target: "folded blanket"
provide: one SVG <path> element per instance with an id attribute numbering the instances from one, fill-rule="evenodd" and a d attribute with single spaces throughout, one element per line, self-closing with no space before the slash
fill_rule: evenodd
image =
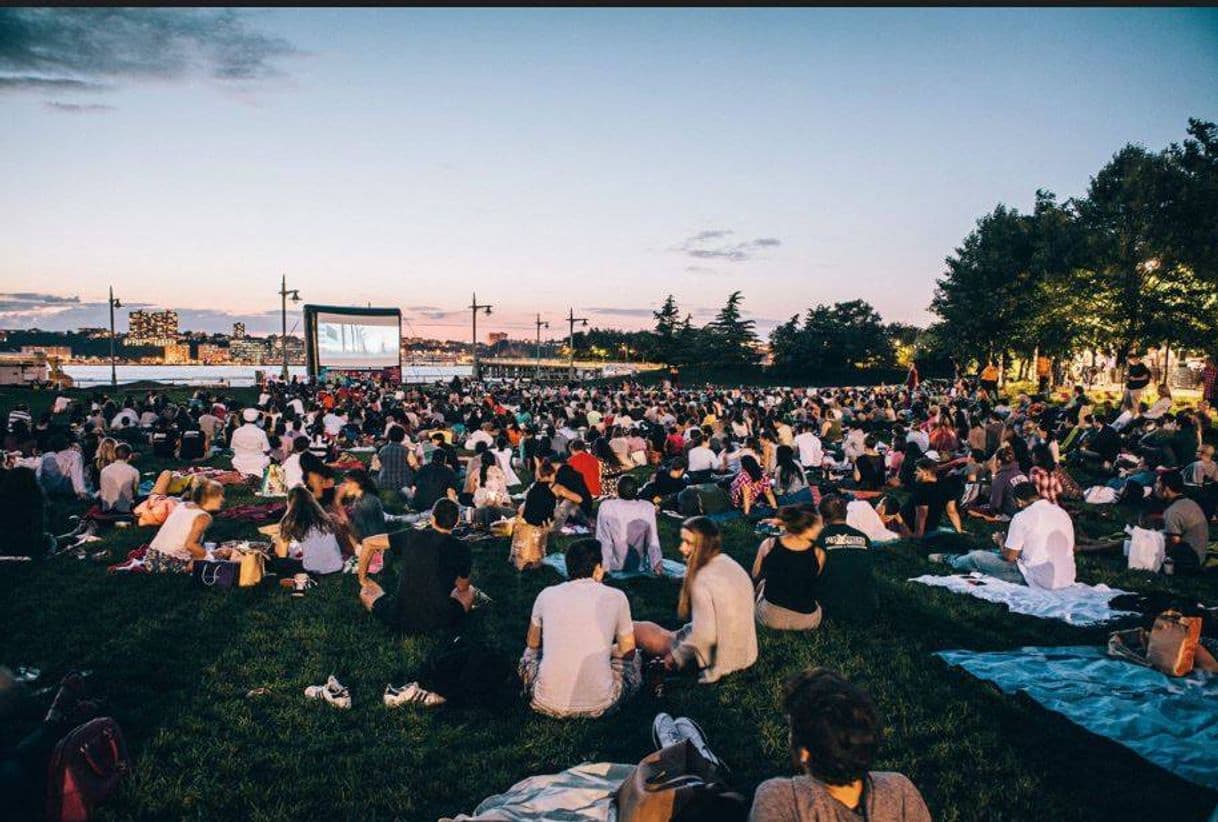
<path id="1" fill-rule="evenodd" d="M 572 822 L 606 822 L 614 817 L 613 798 L 618 787 L 632 772 L 634 765 L 606 763 L 585 763 L 556 774 L 537 775 L 520 781 L 503 793 L 489 797 L 478 805 L 471 816 L 460 814 L 455 817 L 445 818 L 440 822 L 461 822 L 473 820 L 495 820 L 499 822 L 522 822 L 542 819 Z"/>
<path id="2" fill-rule="evenodd" d="M 1218 790 L 1218 676 L 1195 672 L 1186 677 L 1170 678 L 1156 670 L 1107 657 L 1102 647 L 1026 647 L 1013 651 L 981 653 L 962 651 L 938 652 L 947 664 L 959 666 L 978 678 L 991 681 L 1008 694 L 1020 690 L 1045 707 L 1063 715 L 1089 731 L 1124 745 L 1149 761 L 1189 781 Z"/>
<path id="3" fill-rule="evenodd" d="M 662 562 L 665 577 L 674 580 L 683 580 L 686 572 L 686 566 L 682 563 L 665 558 Z M 560 553 L 553 553 L 548 555 L 543 559 L 543 563 L 557 571 L 563 578 L 567 578 L 567 572 L 564 555 Z M 639 569 L 640 570 L 628 571 L 622 570 L 609 572 L 606 576 L 622 580 L 640 577 L 656 578 L 649 570 Z"/>
<path id="4" fill-rule="evenodd" d="M 237 506 L 221 510 L 218 514 L 219 518 L 242 520 L 260 523 L 268 522 L 280 519 L 286 510 L 286 503 L 267 503 L 263 504 L 252 504 Z"/>
<path id="5" fill-rule="evenodd" d="M 1112 598 L 1127 592 L 1100 584 L 1092 587 L 1079 582 L 1066 588 L 1051 591 L 1007 582 L 975 572 L 970 574 L 949 575 L 945 576 L 926 575 L 909 580 L 922 584 L 941 587 L 988 601 L 1007 605 L 1011 612 L 1029 615 L 1047 619 L 1057 619 L 1072 625 L 1083 626 L 1102 624 L 1132 612 L 1112 610 L 1109 603 Z"/>

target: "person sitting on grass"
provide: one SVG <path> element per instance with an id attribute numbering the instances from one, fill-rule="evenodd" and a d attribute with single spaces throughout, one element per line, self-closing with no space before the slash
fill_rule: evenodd
<path id="1" fill-rule="evenodd" d="M 342 571 L 343 561 L 336 523 L 305 486 L 296 486 L 288 491 L 286 509 L 273 536 L 281 546 L 280 553 L 286 551 L 286 557 L 273 560 L 272 567 L 281 575 L 297 575 L 298 582 L 302 582 L 301 574 L 328 574 Z"/>
<path id="2" fill-rule="evenodd" d="M 565 552 L 568 580 L 541 590 L 534 602 L 526 638 L 526 648 L 519 665 L 520 676 L 535 711 L 556 718 L 597 718 L 613 710 L 637 691 L 641 683 L 641 668 L 635 652 L 635 634 L 628 600 L 622 591 L 600 584 L 604 576 L 601 545 L 594 539 L 578 539 Z"/>
<path id="3" fill-rule="evenodd" d="M 189 573 L 195 560 L 206 558 L 208 552 L 203 543 L 203 538 L 212 521 L 212 514 L 220 510 L 224 501 L 224 486 L 212 480 L 205 480 L 194 487 L 190 499 L 176 505 L 165 520 L 149 545 L 145 558 L 144 570 L 154 573 Z"/>
<path id="4" fill-rule="evenodd" d="M 259 411 L 255 408 L 247 408 L 242 411 L 241 419 L 245 422 L 231 432 L 229 445 L 233 452 L 232 461 L 232 468 L 244 476 L 260 478 L 270 461 L 268 454 L 271 448 L 265 431 L 256 424 L 259 417 Z"/>
<path id="5" fill-rule="evenodd" d="M 963 532 L 957 504 L 961 491 L 959 480 L 954 478 L 940 479 L 937 472 L 938 464 L 932 458 L 922 457 L 917 460 L 913 476 L 914 481 L 913 492 L 909 500 L 902 509 L 901 515 L 914 538 L 922 539 L 934 533 L 940 526 L 945 515 L 957 535 Z"/>
<path id="6" fill-rule="evenodd" d="M 788 721 L 790 752 L 803 772 L 799 776 L 773 778 L 758 785 L 749 816 L 750 822 L 769 822 L 773 820 L 873 820 L 887 822 L 930 822 L 931 815 L 919 791 L 907 777 L 899 773 L 869 771 L 882 743 L 883 725 L 869 697 L 836 672 L 817 667 L 796 675 L 786 682 L 783 705 Z"/>
<path id="7" fill-rule="evenodd" d="M 449 452 L 442 448 L 437 448 L 432 452 L 430 462 L 414 474 L 413 481 L 407 494 L 411 501 L 411 506 L 417 511 L 429 511 L 438 499 L 446 498 L 457 502 L 459 487 L 456 472 L 449 466 Z"/>
<path id="8" fill-rule="evenodd" d="M 640 489 L 639 496 L 652 502 L 662 510 L 677 510 L 677 495 L 689 485 L 686 475 L 687 462 L 683 456 L 672 457 L 666 468 L 659 468 L 650 481 Z"/>
<path id="9" fill-rule="evenodd" d="M 878 491 L 887 484 L 887 475 L 884 457 L 877 451 L 878 441 L 874 434 L 868 434 L 864 439 L 864 451 L 854 460 L 853 473 L 853 479 L 860 490 Z"/>
<path id="10" fill-rule="evenodd" d="M 475 592 L 471 584 L 472 556 L 468 544 L 451 536 L 459 518 L 459 507 L 455 501 L 445 498 L 436 501 L 430 513 L 430 529 L 423 531 L 411 529 L 368 537 L 362 543 L 357 571 L 361 586 L 359 597 L 365 608 L 386 625 L 406 635 L 417 635 L 437 630 L 457 628 L 474 603 Z M 397 597 L 388 597 L 381 586 L 366 577 L 374 555 L 387 550 L 397 566 L 398 582 Z"/>
<path id="11" fill-rule="evenodd" d="M 21 465 L 0 472 L 0 532 L 5 536 L 0 541 L 0 556 L 24 556 L 33 559 L 39 559 L 56 551 L 60 543 L 47 527 L 47 499 L 33 469 Z"/>
<path id="12" fill-rule="evenodd" d="M 128 463 L 133 453 L 131 447 L 124 442 L 115 447 L 114 461 L 101 470 L 99 478 L 99 501 L 103 512 L 126 514 L 131 513 L 138 492 L 140 481 L 139 471 Z"/>
<path id="13" fill-rule="evenodd" d="M 732 480 L 729 494 L 733 507 L 740 509 L 746 517 L 750 514 L 754 505 L 760 500 L 767 501 L 771 509 L 777 509 L 778 505 L 772 489 L 769 476 L 764 472 L 755 458 L 747 455 L 741 458 L 741 470 Z"/>
<path id="14" fill-rule="evenodd" d="M 650 501 L 638 499 L 639 482 L 633 476 L 625 476 L 618 483 L 618 497 L 604 500 L 597 509 L 595 534 L 603 549 L 602 564 L 607 572 L 649 569 L 656 575 L 663 575 L 663 560 L 656 520 L 655 506 Z"/>
<path id="15" fill-rule="evenodd" d="M 1155 487 L 1155 495 L 1167 503 L 1163 529 L 1166 545 L 1166 556 L 1172 563 L 1174 573 L 1193 574 L 1200 571 L 1205 561 L 1209 536 L 1208 522 L 1202 509 L 1195 500 L 1184 496 L 1185 486 L 1180 471 L 1169 471 L 1159 475 Z"/>
<path id="16" fill-rule="evenodd" d="M 831 494 L 824 497 L 819 504 L 819 512 L 825 523 L 816 540 L 817 547 L 823 552 L 821 575 L 818 588 L 820 603 L 826 618 L 835 623 L 870 624 L 878 608 L 877 594 L 872 569 L 871 543 L 866 534 L 847 524 L 848 502 L 842 495 Z"/>
<path id="17" fill-rule="evenodd" d="M 755 618 L 758 623 L 776 630 L 812 630 L 820 627 L 823 612 L 817 598 L 818 579 L 825 565 L 825 551 L 815 543 L 822 528 L 821 517 L 811 505 L 794 505 L 781 507 L 777 516 L 783 528 L 783 535 L 766 539 L 759 546 L 751 574 L 756 584 Z"/>
<path id="18" fill-rule="evenodd" d="M 691 621 L 675 633 L 651 622 L 635 622 L 634 630 L 636 644 L 649 656 L 661 659 L 665 670 L 696 669 L 700 683 L 713 683 L 729 673 L 750 667 L 757 659 L 757 642 L 754 618 L 754 591 L 748 573 L 734 560 L 722 551 L 722 536 L 718 526 L 707 517 L 697 516 L 682 522 L 680 551 L 687 561 L 687 568 L 678 603 L 678 617 Z"/>
<path id="19" fill-rule="evenodd" d="M 1033 484 L 1024 483 L 1016 487 L 1014 496 L 1018 509 L 1005 536 L 998 531 L 992 536 L 1000 547 L 1000 551 L 974 550 L 962 555 L 930 554 L 929 561 L 949 564 L 957 571 L 982 573 L 1012 583 L 1048 590 L 1055 590 L 1071 586 L 1075 581 L 1076 573 L 1074 557 L 1075 535 L 1070 515 L 1062 508 L 1041 497 Z"/>

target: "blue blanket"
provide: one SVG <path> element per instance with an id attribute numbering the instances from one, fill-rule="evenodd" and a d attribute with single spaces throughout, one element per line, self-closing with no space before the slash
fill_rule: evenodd
<path id="1" fill-rule="evenodd" d="M 682 563 L 673 560 L 666 559 L 662 560 L 665 577 L 676 580 L 683 580 L 687 567 Z M 557 571 L 562 577 L 567 578 L 567 572 L 564 555 L 560 553 L 553 553 L 546 556 L 542 563 Z M 632 571 L 614 571 L 607 573 L 609 577 L 622 580 L 640 577 L 646 577 L 657 578 L 647 570 L 640 569 Z"/>
<path id="2" fill-rule="evenodd" d="M 981 653 L 965 651 L 949 651 L 936 654 L 952 665 L 957 665 L 980 679 L 991 681 L 1006 693 L 1022 691 L 1045 707 L 1063 715 L 1089 731 L 1122 744 L 1149 761 L 1189 781 L 1213 789 L 1218 789 L 1218 676 L 1195 672 L 1186 677 L 1171 678 L 1155 670 L 1108 657 L 1102 647 L 1081 646 L 1073 647 L 1025 647 L 1014 651 Z"/>

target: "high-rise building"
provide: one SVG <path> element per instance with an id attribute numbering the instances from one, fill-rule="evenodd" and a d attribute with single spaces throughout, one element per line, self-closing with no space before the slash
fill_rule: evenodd
<path id="1" fill-rule="evenodd" d="M 176 343 L 178 339 L 178 315 L 174 310 L 154 311 L 135 310 L 128 313 L 129 330 L 126 341 L 128 345 L 152 345 L 167 346 Z"/>
<path id="2" fill-rule="evenodd" d="M 199 343 L 197 351 L 197 356 L 199 361 L 204 364 L 225 364 L 230 362 L 230 352 L 229 347 L 210 343 Z"/>
<path id="3" fill-rule="evenodd" d="M 231 340 L 229 348 L 229 355 L 232 362 L 238 364 L 247 364 L 260 365 L 268 360 L 268 347 L 264 339 L 249 336 Z"/>
<path id="4" fill-rule="evenodd" d="M 234 322 L 232 329 L 232 339 L 242 339 L 246 337 L 246 327 L 244 322 Z"/>
<path id="5" fill-rule="evenodd" d="M 185 364 L 191 362 L 190 348 L 189 344 L 183 343 L 174 343 L 164 346 L 163 362 L 166 364 Z"/>

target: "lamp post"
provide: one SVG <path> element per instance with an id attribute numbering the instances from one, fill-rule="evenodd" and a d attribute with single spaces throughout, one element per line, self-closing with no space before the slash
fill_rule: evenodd
<path id="1" fill-rule="evenodd" d="M 541 343 L 540 332 L 542 327 L 549 328 L 549 321 L 542 321 L 538 312 L 535 323 L 536 327 L 536 370 L 535 379 L 540 382 L 541 374 Z"/>
<path id="2" fill-rule="evenodd" d="M 294 303 L 300 303 L 299 291 L 295 289 L 291 290 L 286 288 L 286 275 L 282 276 L 280 295 L 281 299 L 281 308 L 282 330 L 281 340 L 282 360 L 281 380 L 285 383 L 289 380 L 288 357 L 286 342 L 286 305 L 289 295 Z"/>
<path id="3" fill-rule="evenodd" d="M 114 312 L 116 308 L 121 308 L 121 301 L 114 296 L 113 287 L 110 285 L 108 299 L 109 309 L 110 331 L 110 352 L 111 374 L 111 386 L 116 388 L 117 382 L 116 376 L 115 327 Z"/>
<path id="4" fill-rule="evenodd" d="M 474 293 L 469 307 L 472 312 L 472 357 L 473 361 L 472 370 L 472 378 L 476 381 L 480 379 L 480 372 L 478 359 L 477 342 L 477 318 L 479 310 L 484 310 L 486 315 L 491 315 L 493 306 L 490 304 L 479 304 Z"/>
<path id="5" fill-rule="evenodd" d="M 585 328 L 588 323 L 588 318 L 574 317 L 573 308 L 569 308 L 568 323 L 569 321 L 569 340 L 568 344 L 569 350 L 569 381 L 574 381 L 575 377 L 573 335 L 574 327 L 576 322 L 580 322 Z"/>

